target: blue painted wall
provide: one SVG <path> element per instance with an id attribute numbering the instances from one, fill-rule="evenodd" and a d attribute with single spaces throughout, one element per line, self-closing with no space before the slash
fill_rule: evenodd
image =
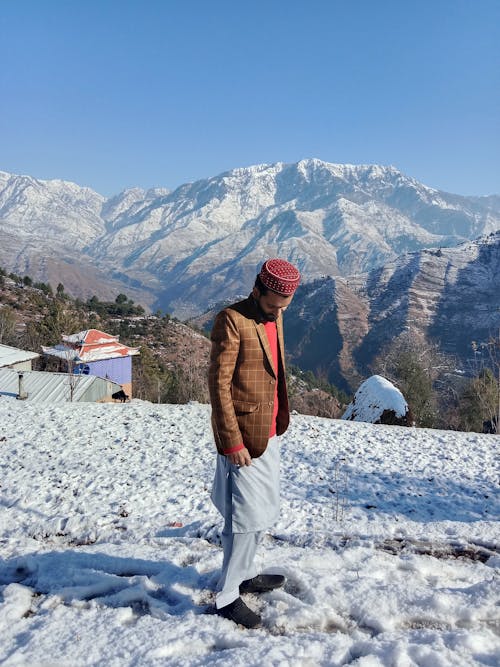
<path id="1" fill-rule="evenodd" d="M 109 379 L 122 385 L 127 384 L 132 382 L 132 356 L 122 357 L 86 363 L 79 366 L 75 371 L 85 374 Z"/>

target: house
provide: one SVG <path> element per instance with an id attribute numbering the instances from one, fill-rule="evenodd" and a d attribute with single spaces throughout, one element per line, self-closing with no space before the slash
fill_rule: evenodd
<path id="1" fill-rule="evenodd" d="M 63 402 L 103 402 L 110 401 L 113 394 L 120 390 L 120 385 L 109 380 L 92 376 L 76 376 L 66 373 L 59 373 L 25 370 L 17 370 L 5 367 L 0 369 L 0 398 L 23 399 L 29 402 L 49 402 L 53 404 Z"/>
<path id="2" fill-rule="evenodd" d="M 93 376 L 112 381 L 121 386 L 117 391 L 122 391 L 128 398 L 132 398 L 132 357 L 139 354 L 139 349 L 130 347 L 120 343 L 119 338 L 96 329 L 89 329 L 72 335 L 63 335 L 61 344 L 51 347 L 42 347 L 42 351 L 46 355 L 58 358 L 60 370 L 64 370 L 74 375 Z"/>
<path id="3" fill-rule="evenodd" d="M 111 380 L 98 377 L 77 376 L 66 373 L 56 373 L 36 371 L 32 371 L 32 361 L 40 356 L 39 354 L 0 344 L 0 397 L 24 399 L 33 402 L 62 402 L 69 401 L 82 402 L 111 401 L 113 394 L 121 390 L 121 385 Z"/>
<path id="4" fill-rule="evenodd" d="M 2 344 L 0 344 L 0 368 L 7 367 L 23 371 L 32 369 L 32 361 L 40 356 L 40 355 L 34 352 L 28 351 Z"/>

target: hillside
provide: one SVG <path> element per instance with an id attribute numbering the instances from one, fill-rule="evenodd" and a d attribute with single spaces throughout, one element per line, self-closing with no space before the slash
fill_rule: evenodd
<path id="1" fill-rule="evenodd" d="M 264 628 L 246 632 L 211 612 L 222 555 L 219 534 L 222 524 L 209 498 L 215 455 L 207 406 L 196 404 L 181 406 L 155 405 L 138 401 L 123 405 L 72 404 L 45 407 L 0 398 L 0 454 L 2 502 L 0 506 L 0 662 L 7 665 L 54 665 L 125 667 L 136 665 L 295 665 L 438 665 L 442 667 L 477 667 L 494 664 L 499 651 L 496 569 L 500 563 L 498 547 L 498 439 L 494 436 L 376 426 L 293 415 L 291 426 L 282 441 L 282 505 L 280 521 L 266 534 L 259 552 L 261 568 L 286 575 L 286 588 L 260 596 L 248 595 L 247 604 L 262 611 Z"/>
<path id="2" fill-rule="evenodd" d="M 134 395 L 142 399 L 165 402 L 185 402 L 193 399 L 208 401 L 206 381 L 210 343 L 206 336 L 189 326 L 162 314 L 149 315 L 144 313 L 144 309 L 122 294 L 113 301 L 107 302 L 100 301 L 94 296 L 85 302 L 73 299 L 64 290 L 64 285 L 55 294 L 50 285 L 44 283 L 26 284 L 19 278 L 13 280 L 0 274 L 0 342 L 39 352 L 42 345 L 48 346 L 61 342 L 61 335 L 96 328 L 120 337 L 120 342 L 140 348 L 140 355 L 132 360 Z M 34 368 L 41 370 L 55 370 L 54 362 L 44 357 L 34 362 Z"/>
<path id="3" fill-rule="evenodd" d="M 33 283 L 29 277 L 12 279 L 4 275 L 0 266 L 0 342 L 39 352 L 42 345 L 52 345 L 61 342 L 61 335 L 96 328 L 120 337 L 120 342 L 140 348 L 140 356 L 134 357 L 132 366 L 134 397 L 155 402 L 184 403 L 193 400 L 209 402 L 207 378 L 210 349 L 210 339 L 193 326 L 182 323 L 166 314 L 145 314 L 143 308 L 121 293 L 114 301 L 102 302 L 94 296 L 84 302 L 67 295 L 61 283 L 55 294 L 51 286 L 45 283 Z M 297 367 L 289 377 L 290 406 L 301 413 L 332 417 L 339 417 L 343 411 L 341 401 L 348 402 L 348 397 L 338 393 L 329 384 L 310 373 L 305 375 Z M 57 370 L 58 363 L 42 357 L 34 362 L 34 368 L 40 370 Z"/>
<path id="4" fill-rule="evenodd" d="M 356 389 L 356 380 L 367 375 L 371 362 L 399 335 L 408 331 L 415 340 L 429 340 L 436 343 L 442 352 L 452 355 L 457 366 L 470 372 L 473 340 L 479 346 L 498 333 L 500 321 L 500 231 L 472 242 L 468 242 L 455 247 L 409 253 L 364 275 L 349 278 L 327 277 L 305 285 L 298 291 L 287 313 L 288 350 L 294 362 L 303 368 L 326 372 L 330 381 L 339 386 L 350 385 Z"/>

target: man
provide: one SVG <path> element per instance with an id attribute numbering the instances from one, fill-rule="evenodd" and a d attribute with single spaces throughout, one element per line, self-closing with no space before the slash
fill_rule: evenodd
<path id="1" fill-rule="evenodd" d="M 289 416 L 285 371 L 282 313 L 290 303 L 300 280 L 299 270 L 283 259 L 270 259 L 264 263 L 249 297 L 226 308 L 217 315 L 211 335 L 212 345 L 209 375 L 209 386 L 212 409 L 212 426 L 218 452 L 212 499 L 224 519 L 222 538 L 224 556 L 216 603 L 218 613 L 248 628 L 257 627 L 262 619 L 241 600 L 240 592 L 264 592 L 284 585 L 284 576 L 265 574 L 257 575 L 254 558 L 261 535 L 277 520 L 279 513 L 279 437 L 288 428 Z"/>

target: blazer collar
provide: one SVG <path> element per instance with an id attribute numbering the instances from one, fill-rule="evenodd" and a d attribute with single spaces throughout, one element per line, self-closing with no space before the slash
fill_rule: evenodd
<path id="1" fill-rule="evenodd" d="M 254 325 L 261 344 L 273 373 L 276 378 L 278 369 L 274 369 L 272 355 L 263 319 L 251 293 L 248 298 L 232 307 L 234 307 L 246 316 L 253 320 Z M 284 348 L 282 316 L 281 313 L 276 321 L 278 336 L 278 346 L 282 364 L 284 369 Z"/>

